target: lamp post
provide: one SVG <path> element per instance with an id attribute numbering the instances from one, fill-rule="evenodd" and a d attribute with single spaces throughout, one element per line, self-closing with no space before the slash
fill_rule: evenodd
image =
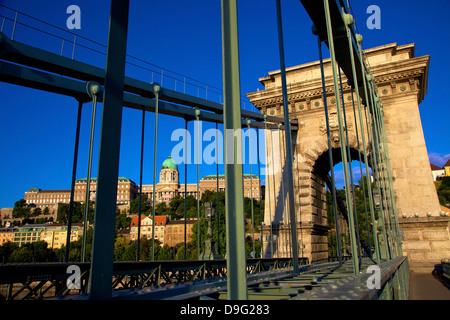
<path id="1" fill-rule="evenodd" d="M 207 235 L 207 237 L 205 241 L 204 251 L 201 253 L 200 258 L 202 260 L 214 260 L 221 259 L 221 256 L 217 254 L 217 252 L 215 246 L 215 242 L 212 238 L 212 233 L 211 222 L 214 218 L 215 211 L 216 205 L 214 202 L 206 202 L 204 203 L 205 213 L 205 217 L 208 224 Z"/>
<path id="2" fill-rule="evenodd" d="M 375 187 L 373 190 L 373 198 L 376 211 L 381 209 L 381 205 L 380 192 L 379 188 Z"/>

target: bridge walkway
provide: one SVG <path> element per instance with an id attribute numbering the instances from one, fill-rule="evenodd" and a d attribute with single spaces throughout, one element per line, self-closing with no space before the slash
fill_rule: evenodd
<path id="1" fill-rule="evenodd" d="M 432 272 L 425 273 L 423 272 L 410 272 L 409 296 L 409 300 L 450 300 L 450 279 L 446 278 L 439 272 L 435 270 Z"/>

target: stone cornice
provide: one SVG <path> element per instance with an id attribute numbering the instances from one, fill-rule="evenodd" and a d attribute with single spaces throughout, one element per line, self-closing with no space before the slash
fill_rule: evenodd
<path id="1" fill-rule="evenodd" d="M 406 60 L 392 61 L 372 66 L 371 71 L 375 78 L 375 84 L 379 87 L 385 84 L 392 84 L 393 82 L 412 81 L 411 79 L 417 79 L 418 97 L 419 103 L 423 100 L 427 91 L 427 81 L 430 55 L 427 55 Z M 296 82 L 288 84 L 288 99 L 290 104 L 296 102 L 306 101 L 308 99 L 322 99 L 323 95 L 322 90 L 322 83 L 320 78 L 311 79 L 311 80 Z M 247 95 L 254 105 L 258 109 L 276 106 L 282 104 L 282 92 L 281 87 L 275 87 L 255 92 L 249 93 Z M 325 79 L 327 95 L 329 98 L 334 94 L 333 81 L 331 76 L 326 76 Z M 346 84 L 347 80 L 343 74 L 344 93 L 350 92 L 350 87 Z M 306 64 L 311 67 L 315 67 L 319 68 L 318 62 Z M 289 68 L 292 71 L 300 69 L 300 66 Z M 270 77 L 272 74 L 277 74 L 277 72 L 271 72 Z"/>

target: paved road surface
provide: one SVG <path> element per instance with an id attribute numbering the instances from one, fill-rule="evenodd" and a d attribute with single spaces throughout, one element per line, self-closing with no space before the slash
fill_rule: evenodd
<path id="1" fill-rule="evenodd" d="M 410 275 L 410 283 L 409 300 L 450 300 L 450 280 L 444 277 L 440 274 L 434 275 L 430 273 L 416 273 L 412 272 Z"/>

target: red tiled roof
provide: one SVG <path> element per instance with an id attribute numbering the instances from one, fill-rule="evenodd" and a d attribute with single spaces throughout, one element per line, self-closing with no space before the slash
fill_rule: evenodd
<path id="1" fill-rule="evenodd" d="M 160 225 L 165 226 L 168 221 L 168 216 L 156 216 L 155 214 L 155 220 L 156 224 L 154 225 Z M 137 226 L 138 224 L 138 217 L 133 217 L 131 222 L 131 226 Z M 141 217 L 141 221 L 146 218 L 148 217 Z M 152 219 L 152 217 L 150 215 L 148 218 Z"/>
<path id="2" fill-rule="evenodd" d="M 431 169 L 432 171 L 437 170 L 443 170 L 443 168 L 441 168 L 435 165 L 430 163 Z"/>
<path id="3" fill-rule="evenodd" d="M 444 164 L 444 167 L 450 166 L 450 159 L 445 163 L 447 164 Z"/>

